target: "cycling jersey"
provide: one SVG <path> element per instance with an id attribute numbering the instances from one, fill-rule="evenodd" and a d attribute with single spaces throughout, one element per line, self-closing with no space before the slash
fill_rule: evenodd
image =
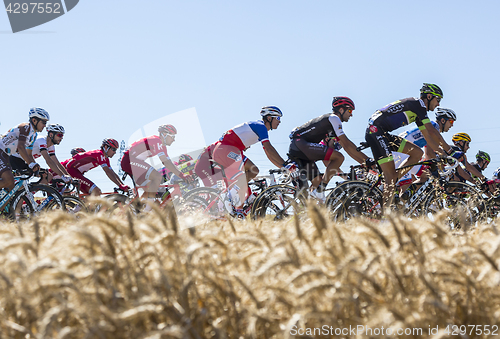
<path id="1" fill-rule="evenodd" d="M 377 132 L 378 128 L 386 132 L 389 132 L 416 121 L 417 126 L 421 127 L 425 124 L 430 122 L 427 113 L 427 107 L 421 99 L 415 98 L 408 98 L 396 101 L 376 111 L 369 120 L 369 125 L 374 128 L 370 128 L 372 133 Z"/>
<path id="2" fill-rule="evenodd" d="M 67 162 L 65 167 L 69 170 L 75 170 L 83 174 L 84 173 L 98 166 L 111 168 L 109 158 L 105 156 L 103 150 L 99 149 L 77 154 Z"/>
<path id="3" fill-rule="evenodd" d="M 264 122 L 260 120 L 261 121 L 252 121 L 240 124 L 225 133 L 220 139 L 221 143 L 225 145 L 235 146 L 242 151 L 248 148 L 252 145 L 260 141 L 263 145 L 264 142 L 269 142 L 268 131 L 266 127 Z"/>
<path id="4" fill-rule="evenodd" d="M 47 151 L 49 156 L 51 156 L 55 155 L 55 145 L 50 145 L 52 146 L 47 147 L 47 139 L 46 137 L 42 137 L 35 140 L 35 142 L 30 146 L 27 148 L 32 150 L 32 155 L 34 159 L 41 157 L 41 151 Z M 18 152 L 12 155 L 16 157 L 21 159 L 21 156 Z"/>
<path id="5" fill-rule="evenodd" d="M 10 129 L 7 133 L 0 138 L 0 148 L 9 155 L 18 153 L 18 144 L 20 140 L 25 141 L 25 148 L 31 147 L 36 138 L 37 132 L 33 128 L 30 123 L 22 123 L 15 127 Z"/>
<path id="6" fill-rule="evenodd" d="M 417 128 L 403 132 L 403 133 L 399 134 L 399 136 L 411 142 L 421 148 L 427 146 L 427 142 L 424 137 L 420 129 L 417 126 Z M 435 127 L 438 132 L 440 132 L 440 128 L 438 123 L 432 120 L 431 124 Z"/>
<path id="7" fill-rule="evenodd" d="M 144 161 L 148 158 L 158 155 L 158 156 L 165 155 L 168 159 L 166 148 L 163 144 L 159 136 L 154 135 L 147 137 L 143 138 L 133 143 L 130 147 L 124 154 L 128 154 L 131 159 L 136 159 Z"/>
<path id="8" fill-rule="evenodd" d="M 329 113 L 316 118 L 311 120 L 304 124 L 296 128 L 291 132 L 290 137 L 292 139 L 300 138 L 313 143 L 318 143 L 324 139 L 328 136 L 336 138 L 344 134 L 342 127 L 342 123 L 339 117 L 335 114 Z"/>

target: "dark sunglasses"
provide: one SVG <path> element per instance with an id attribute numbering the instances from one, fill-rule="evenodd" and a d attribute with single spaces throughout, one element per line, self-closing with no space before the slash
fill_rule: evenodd
<path id="1" fill-rule="evenodd" d="M 64 134 L 62 133 L 57 133 L 56 136 L 60 138 L 63 138 L 64 136 Z"/>

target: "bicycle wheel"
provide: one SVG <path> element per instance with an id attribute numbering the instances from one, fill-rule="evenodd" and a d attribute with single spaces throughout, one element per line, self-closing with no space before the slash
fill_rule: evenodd
<path id="1" fill-rule="evenodd" d="M 424 204 L 424 214 L 433 220 L 435 215 L 440 211 L 449 211 L 446 221 L 447 225 L 454 229 L 458 229 L 465 225 L 473 225 L 486 220 L 488 213 L 486 204 L 484 200 L 473 186 L 460 182 L 448 182 L 445 186 L 443 190 L 439 189 L 433 189 L 430 193 Z"/>
<path id="2" fill-rule="evenodd" d="M 30 200 L 26 194 L 26 192 L 22 189 L 16 193 L 10 202 L 9 211 L 9 215 L 10 219 L 17 222 L 22 221 L 30 220 L 33 215 L 35 214 L 35 210 Z"/>
<path id="3" fill-rule="evenodd" d="M 263 218 L 267 217 L 273 220 L 281 220 L 295 215 L 296 214 L 302 214 L 306 209 L 306 199 L 295 187 L 282 184 L 274 185 L 264 190 L 256 199 L 252 207 L 251 216 L 254 219 Z"/>
<path id="4" fill-rule="evenodd" d="M 348 181 L 338 186 L 327 198 L 327 206 L 334 221 L 346 221 L 356 217 L 380 218 L 382 214 L 382 206 L 383 196 L 381 191 L 377 188 L 372 188 L 369 183 L 361 181 Z"/>
<path id="5" fill-rule="evenodd" d="M 198 187 L 188 192 L 183 198 L 181 203 L 176 206 L 176 212 L 183 215 L 197 213 L 202 213 L 214 217 L 219 217 L 226 213 L 224 203 L 219 194 L 219 190 L 208 187 Z"/>
<path id="6" fill-rule="evenodd" d="M 88 212 L 88 209 L 84 201 L 77 197 L 71 196 L 63 196 L 64 204 L 65 202 L 66 210 L 70 213 L 75 214 L 81 212 Z"/>
<path id="7" fill-rule="evenodd" d="M 43 210 L 47 211 L 50 210 L 65 210 L 65 204 L 63 198 L 57 190 L 52 187 L 47 185 L 38 184 L 36 185 L 29 185 L 30 194 L 32 194 L 34 199 L 34 203 L 33 207 L 35 212 L 39 212 Z"/>

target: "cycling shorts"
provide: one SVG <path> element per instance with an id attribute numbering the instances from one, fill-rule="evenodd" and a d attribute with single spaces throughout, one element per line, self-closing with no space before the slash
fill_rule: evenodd
<path id="1" fill-rule="evenodd" d="M 28 164 L 21 158 L 14 156 L 10 155 L 9 158 L 10 164 L 12 169 L 16 171 L 24 170 L 28 170 L 29 168 Z"/>
<path id="2" fill-rule="evenodd" d="M 406 139 L 395 135 L 390 134 L 379 127 L 371 125 L 366 131 L 365 138 L 366 141 L 370 146 L 375 160 L 380 164 L 386 163 L 394 160 L 392 152 L 402 152 L 406 143 Z"/>
<path id="3" fill-rule="evenodd" d="M 199 156 L 194 168 L 194 171 L 197 176 L 200 177 L 206 187 L 212 187 L 216 185 L 218 181 L 223 179 L 221 170 L 218 168 L 213 166 L 211 161 L 212 157 L 213 150 L 219 142 L 213 144 L 206 147 L 203 152 Z"/>
<path id="4" fill-rule="evenodd" d="M 8 171 L 12 171 L 12 167 L 11 167 L 9 159 L 9 155 L 2 150 L 0 148 L 0 177 L 4 172 Z"/>
<path id="5" fill-rule="evenodd" d="M 332 148 L 330 148 L 324 144 L 319 143 L 315 143 L 309 142 L 302 138 L 295 138 L 291 140 L 289 149 L 289 153 L 296 158 L 305 160 L 314 161 L 324 160 L 329 161 L 331 156 L 335 150 Z"/>
<path id="6" fill-rule="evenodd" d="M 81 180 L 80 181 L 80 189 L 83 193 L 87 194 L 91 193 L 93 189 L 97 187 L 92 181 L 87 178 L 77 169 L 70 167 L 66 169 L 71 177 Z"/>
<path id="7" fill-rule="evenodd" d="M 245 172 L 244 166 L 247 159 L 246 158 L 241 150 L 234 146 L 221 143 L 215 145 L 212 156 L 213 156 L 213 160 L 222 166 L 226 177 L 228 182 L 227 183 L 228 186 L 239 179 Z"/>
<path id="8" fill-rule="evenodd" d="M 144 161 L 137 159 L 130 159 L 129 153 L 125 153 L 122 158 L 121 165 L 122 170 L 130 176 L 137 186 L 144 186 L 148 184 L 151 173 L 157 172 L 155 168 Z"/>

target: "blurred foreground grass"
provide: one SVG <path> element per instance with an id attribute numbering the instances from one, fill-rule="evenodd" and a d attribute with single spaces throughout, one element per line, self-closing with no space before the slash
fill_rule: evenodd
<path id="1" fill-rule="evenodd" d="M 285 338 L 330 337 L 307 335 L 306 328 L 347 328 L 361 325 L 372 328 L 422 328 L 424 333 L 396 336 L 401 338 L 432 337 L 426 330 L 438 326 L 441 331 L 433 337 L 448 337 L 443 331 L 447 325 L 498 325 L 500 316 L 500 235 L 494 223 L 461 232 L 452 232 L 444 226 L 442 215 L 434 223 L 427 220 L 408 221 L 394 216 L 381 224 L 358 220 L 343 224 L 330 222 L 324 213 L 312 207 L 307 220 L 293 219 L 281 222 L 261 221 L 217 221 L 189 230 L 183 229 L 172 216 L 157 209 L 139 219 L 128 213 L 85 215 L 77 220 L 71 214 L 44 214 L 32 222 L 23 224 L 0 223 L 0 338 Z M 367 338 L 368 334 L 352 333 L 343 337 Z M 493 337 L 473 333 L 467 337 Z"/>

